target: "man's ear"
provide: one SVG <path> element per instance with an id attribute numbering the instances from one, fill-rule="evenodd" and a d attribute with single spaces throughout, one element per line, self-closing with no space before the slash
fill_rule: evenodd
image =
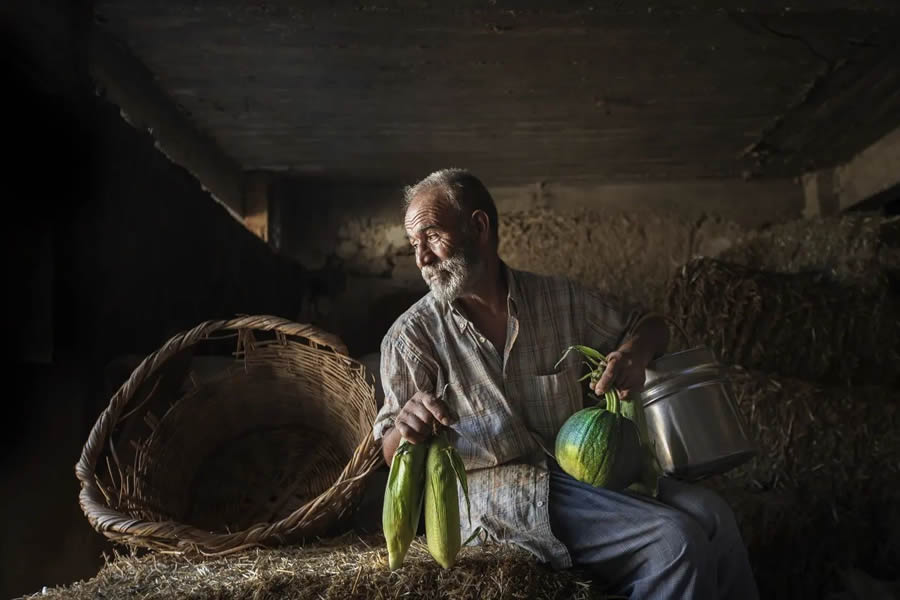
<path id="1" fill-rule="evenodd" d="M 489 218 L 486 212 L 479 209 L 472 212 L 472 219 L 475 230 L 478 234 L 480 239 L 484 241 L 488 240 L 490 236 L 490 225 Z"/>

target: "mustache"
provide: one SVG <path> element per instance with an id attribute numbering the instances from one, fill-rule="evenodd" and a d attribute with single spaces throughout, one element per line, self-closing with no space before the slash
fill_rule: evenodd
<path id="1" fill-rule="evenodd" d="M 439 264 L 437 265 L 427 265 L 421 268 L 421 272 L 427 277 L 432 277 L 442 272 L 447 272 L 448 270 L 446 266 L 442 266 Z"/>
<path id="2" fill-rule="evenodd" d="M 459 261 L 454 257 L 441 260 L 436 263 L 430 265 L 426 265 L 421 268 L 422 274 L 427 277 L 430 278 L 440 273 L 452 273 L 454 268 L 458 266 Z"/>

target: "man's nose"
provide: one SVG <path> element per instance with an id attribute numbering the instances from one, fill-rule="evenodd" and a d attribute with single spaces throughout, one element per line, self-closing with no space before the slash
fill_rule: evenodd
<path id="1" fill-rule="evenodd" d="M 433 264 L 436 260 L 436 256 L 432 253 L 426 244 L 420 244 L 416 249 L 416 263 L 418 268 L 420 269 L 425 266 Z"/>

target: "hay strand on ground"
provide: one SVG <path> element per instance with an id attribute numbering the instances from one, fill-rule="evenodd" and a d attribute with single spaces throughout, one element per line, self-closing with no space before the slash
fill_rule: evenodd
<path id="1" fill-rule="evenodd" d="M 109 561 L 94 578 L 67 586 L 47 590 L 46 594 L 27 597 L 54 600 L 78 600 L 100 598 L 135 598 L 158 600 L 189 597 L 198 600 L 218 598 L 263 600 L 348 600 L 410 598 L 433 600 L 508 599 L 586 600 L 607 597 L 591 587 L 588 579 L 578 571 L 555 571 L 539 564 L 529 553 L 511 546 L 491 544 L 462 549 L 457 565 L 448 570 L 442 569 L 430 556 L 422 538 L 414 541 L 402 568 L 392 572 L 387 568 L 387 552 L 383 537 L 376 535 L 363 538 L 346 536 L 315 546 L 252 550 L 226 557 L 203 560 L 184 556 L 149 553 L 142 555 L 119 555 Z"/>

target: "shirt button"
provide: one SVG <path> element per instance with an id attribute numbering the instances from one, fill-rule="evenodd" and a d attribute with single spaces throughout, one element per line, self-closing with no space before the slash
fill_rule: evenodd
<path id="1" fill-rule="evenodd" d="M 480 337 L 479 340 L 482 344 L 483 343 L 486 341 L 484 337 Z"/>
<path id="2" fill-rule="evenodd" d="M 544 503 L 543 501 L 538 501 L 537 504 L 538 507 L 543 507 Z"/>

